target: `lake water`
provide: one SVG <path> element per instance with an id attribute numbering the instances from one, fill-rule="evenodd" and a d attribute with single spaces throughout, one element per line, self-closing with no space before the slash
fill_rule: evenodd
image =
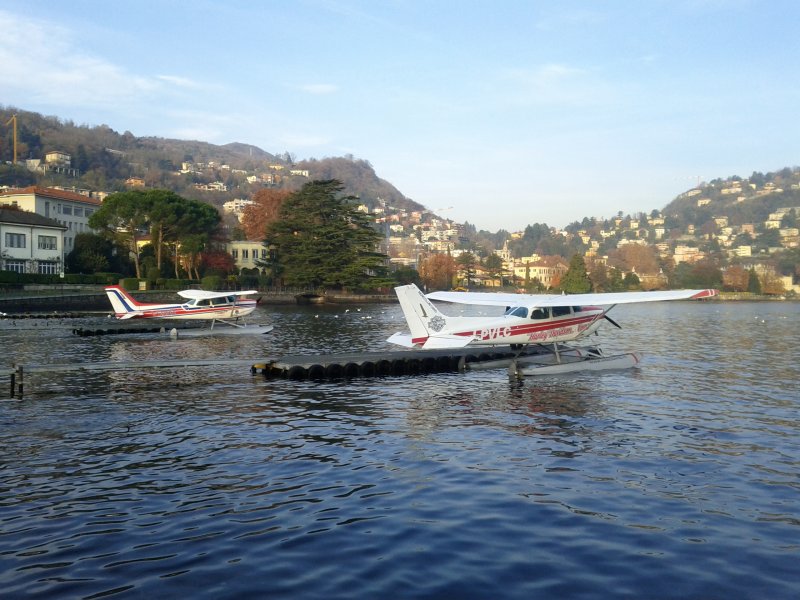
<path id="1" fill-rule="evenodd" d="M 25 398 L 0 400 L 0 594 L 5 598 L 590 598 L 800 598 L 800 368 L 800 304 L 708 302 L 621 306 L 611 313 L 624 329 L 604 328 L 599 339 L 607 350 L 642 350 L 646 356 L 638 369 L 511 381 L 504 370 L 320 382 L 267 380 L 243 367 L 226 366 L 26 375 Z M 360 307 L 260 307 L 257 320 L 276 325 L 269 336 L 174 340 L 111 336 L 84 338 L 71 334 L 72 328 L 108 326 L 108 320 L 0 322 L 0 365 L 221 357 L 259 360 L 284 354 L 384 349 L 386 336 L 405 328 L 397 304 Z"/>

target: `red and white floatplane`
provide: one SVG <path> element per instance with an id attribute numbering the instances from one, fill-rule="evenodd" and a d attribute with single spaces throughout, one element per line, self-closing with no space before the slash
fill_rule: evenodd
<path id="1" fill-rule="evenodd" d="M 559 295 L 438 291 L 426 295 L 413 284 L 394 288 L 411 333 L 395 333 L 387 341 L 410 348 L 443 349 L 509 345 L 516 354 L 513 359 L 475 366 L 471 368 L 496 368 L 507 365 L 510 373 L 517 375 L 537 375 L 626 368 L 639 364 L 642 355 L 634 352 L 608 356 L 598 346 L 573 346 L 568 343 L 583 340 L 595 332 L 605 321 L 619 327 L 607 314 L 617 304 L 712 298 L 719 292 L 713 289 Z M 431 300 L 463 304 L 505 307 L 504 315 L 489 317 L 461 317 L 444 315 Z M 539 352 L 530 353 L 534 345 Z"/>
<path id="2" fill-rule="evenodd" d="M 212 332 L 216 334 L 267 333 L 272 330 L 273 326 L 248 325 L 243 318 L 256 310 L 257 300 L 245 297 L 258 293 L 254 290 L 227 292 L 213 292 L 193 289 L 178 291 L 178 295 L 187 300 L 183 303 L 163 304 L 138 302 L 123 287 L 114 285 L 106 287 L 105 291 L 114 309 L 116 318 L 122 320 L 133 319 L 201 320 L 210 322 L 210 327 L 206 329 L 189 329 L 180 331 L 180 337 L 208 334 Z M 213 329 L 216 323 L 229 326 L 233 329 Z"/>

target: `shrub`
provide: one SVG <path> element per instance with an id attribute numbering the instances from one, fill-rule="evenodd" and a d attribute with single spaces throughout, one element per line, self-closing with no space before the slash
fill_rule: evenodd
<path id="1" fill-rule="evenodd" d="M 201 287 L 205 290 L 212 291 L 221 289 L 222 279 L 220 276 L 214 275 L 202 277 L 201 283 Z"/>
<path id="2" fill-rule="evenodd" d="M 129 291 L 139 291 L 139 278 L 124 278 L 119 281 L 120 286 Z"/>

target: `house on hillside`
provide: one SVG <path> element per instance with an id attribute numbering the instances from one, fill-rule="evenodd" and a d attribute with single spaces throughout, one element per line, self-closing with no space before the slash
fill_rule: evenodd
<path id="1" fill-rule="evenodd" d="M 245 207 L 256 204 L 252 200 L 241 198 L 235 198 L 235 199 L 227 201 L 223 204 L 223 212 L 234 214 L 241 223 L 244 214 Z"/>
<path id="2" fill-rule="evenodd" d="M 11 271 L 19 273 L 63 274 L 63 256 L 64 233 L 67 228 L 55 220 L 31 212 L 15 209 L 0 207 L 0 270 Z"/>
<path id="3" fill-rule="evenodd" d="M 71 163 L 71 155 L 65 152 L 59 151 L 51 151 L 45 154 L 45 163 L 50 166 L 57 167 L 69 167 Z"/>
<path id="4" fill-rule="evenodd" d="M 550 288 L 558 285 L 569 267 L 565 260 L 559 256 L 545 256 L 534 262 L 529 262 L 515 261 L 513 268 L 513 275 L 524 283 L 528 283 L 538 280 L 539 283 L 546 288 Z"/>
<path id="5" fill-rule="evenodd" d="M 268 250 L 261 241 L 239 240 L 241 241 L 233 241 L 226 244 L 226 250 L 233 258 L 237 268 L 258 269 L 257 260 L 266 260 L 268 257 Z"/>

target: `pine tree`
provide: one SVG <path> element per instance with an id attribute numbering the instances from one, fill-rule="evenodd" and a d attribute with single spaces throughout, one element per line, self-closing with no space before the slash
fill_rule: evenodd
<path id="1" fill-rule="evenodd" d="M 266 246 L 275 248 L 277 265 L 287 284 L 320 288 L 364 287 L 373 288 L 391 284 L 386 277 L 385 256 L 375 250 L 381 234 L 373 229 L 367 215 L 358 211 L 354 202 L 355 198 L 339 195 L 344 186 L 337 180 L 311 181 L 284 200 L 281 206 L 278 220 L 267 226 Z"/>
<path id="2" fill-rule="evenodd" d="M 584 258 L 579 254 L 574 254 L 571 259 L 569 267 L 561 281 L 560 287 L 564 292 L 571 293 L 586 293 L 590 291 L 592 286 L 591 281 L 588 276 Z"/>
<path id="3" fill-rule="evenodd" d="M 762 292 L 761 284 L 755 269 L 750 268 L 748 275 L 747 291 L 754 294 L 761 294 Z"/>

